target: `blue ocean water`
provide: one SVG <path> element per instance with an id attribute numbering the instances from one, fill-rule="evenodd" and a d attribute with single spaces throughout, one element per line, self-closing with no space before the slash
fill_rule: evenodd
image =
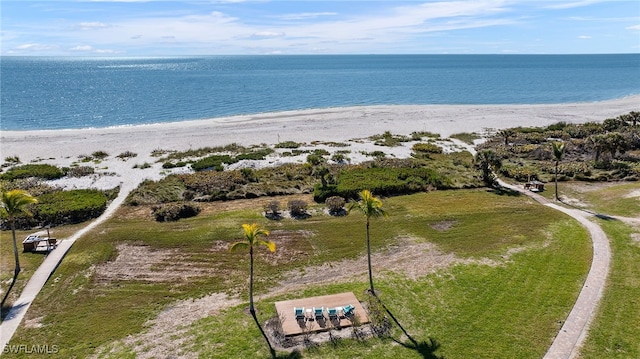
<path id="1" fill-rule="evenodd" d="M 352 55 L 278 56 L 226 56 L 135 58 L 86 58 L 0 57 L 1 102 L 0 107 L 0 130 L 57 129 L 118 126 L 198 119 L 286 110 L 381 104 L 530 104 L 598 101 L 640 94 L 640 54 L 615 54 L 611 55 Z"/>

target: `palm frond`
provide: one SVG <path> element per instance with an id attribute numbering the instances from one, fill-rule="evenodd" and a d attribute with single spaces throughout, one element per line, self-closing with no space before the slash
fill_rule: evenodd
<path id="1" fill-rule="evenodd" d="M 242 241 L 244 242 L 238 242 L 232 243 L 229 249 L 229 251 L 234 252 L 241 250 L 248 249 L 250 246 L 250 244 L 246 242 Z"/>

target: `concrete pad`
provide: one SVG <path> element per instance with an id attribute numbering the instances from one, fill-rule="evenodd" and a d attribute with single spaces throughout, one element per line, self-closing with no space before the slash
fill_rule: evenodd
<path id="1" fill-rule="evenodd" d="M 320 332 L 352 326 L 356 323 L 365 324 L 370 322 L 367 314 L 360 303 L 352 292 L 347 292 L 331 295 L 312 297 L 276 302 L 275 304 L 277 312 L 282 324 L 283 331 L 286 336 L 290 336 L 308 333 Z M 348 317 L 341 315 L 336 319 L 330 320 L 327 313 L 327 308 L 343 307 L 350 304 L 355 307 L 354 316 Z M 313 319 L 313 307 L 324 307 L 324 318 L 319 320 Z M 294 308 L 304 308 L 305 312 L 305 319 L 296 320 L 294 313 Z"/>

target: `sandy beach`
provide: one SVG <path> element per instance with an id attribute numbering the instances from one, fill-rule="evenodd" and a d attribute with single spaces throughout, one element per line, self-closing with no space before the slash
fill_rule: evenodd
<path id="1" fill-rule="evenodd" d="M 345 141 L 369 136 L 389 131 L 395 134 L 408 135 L 414 131 L 431 131 L 445 137 L 455 133 L 468 132 L 483 133 L 487 128 L 494 129 L 522 126 L 544 126 L 562 121 L 570 123 L 598 122 L 633 111 L 640 111 L 640 95 L 600 102 L 532 105 L 426 105 L 368 106 L 280 112 L 138 126 L 92 129 L 49 130 L 35 131 L 2 131 L 0 148 L 3 159 L 9 156 L 18 156 L 23 163 L 36 162 L 67 166 L 76 161 L 80 155 L 89 155 L 95 151 L 104 151 L 110 154 L 109 158 L 99 166 L 116 177 L 115 181 L 128 182 L 132 186 L 145 178 L 156 179 L 162 175 L 158 164 L 144 170 L 131 168 L 136 163 L 153 163 L 158 159 L 150 157 L 153 150 L 184 150 L 225 145 L 236 142 L 244 145 L 275 144 L 281 141 L 309 142 L 314 141 Z M 135 152 L 138 156 L 128 161 L 119 160 L 114 157 L 125 151 Z M 91 184 L 77 184 L 82 188 Z"/>

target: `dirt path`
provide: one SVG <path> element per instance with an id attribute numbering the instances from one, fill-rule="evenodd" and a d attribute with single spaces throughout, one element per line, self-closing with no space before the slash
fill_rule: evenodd
<path id="1" fill-rule="evenodd" d="M 590 213 L 574 209 L 569 209 L 550 202 L 545 198 L 522 188 L 499 181 L 501 185 L 529 196 L 541 203 L 571 216 L 579 222 L 589 231 L 593 245 L 593 255 L 592 264 L 582 289 L 574 306 L 544 357 L 546 359 L 561 359 L 575 358 L 578 354 L 594 317 L 605 287 L 610 266 L 611 252 L 608 239 L 600 226 L 588 219 L 594 215 Z"/>

